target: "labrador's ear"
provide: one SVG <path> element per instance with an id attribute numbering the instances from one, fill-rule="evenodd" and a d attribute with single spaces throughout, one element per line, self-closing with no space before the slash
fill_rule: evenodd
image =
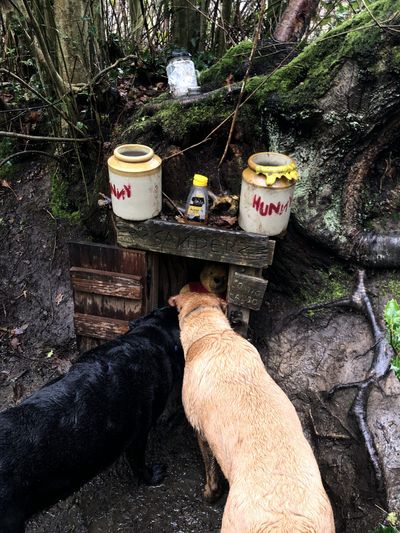
<path id="1" fill-rule="evenodd" d="M 171 296 L 168 300 L 168 304 L 172 307 L 177 307 L 177 299 L 178 295 L 174 295 L 176 296 Z"/>
<path id="2" fill-rule="evenodd" d="M 219 298 L 219 304 L 221 308 L 221 309 L 225 314 L 227 310 L 227 302 L 223 299 Z"/>

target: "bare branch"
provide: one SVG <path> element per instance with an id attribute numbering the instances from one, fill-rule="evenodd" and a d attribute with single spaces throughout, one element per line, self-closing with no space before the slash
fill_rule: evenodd
<path id="1" fill-rule="evenodd" d="M 25 150 L 27 151 L 22 151 L 14 153 L 7 157 L 1 160 L 0 161 L 0 167 L 2 166 L 12 159 L 19 156 L 29 154 L 37 154 L 46 156 L 54 159 L 58 161 L 62 160 L 61 159 L 60 157 L 53 154 L 49 154 L 48 152 L 36 150 Z"/>
<path id="2" fill-rule="evenodd" d="M 94 137 L 78 138 L 70 138 L 54 137 L 40 136 L 36 136 L 5 131 L 0 131 L 0 137 L 5 137 L 25 139 L 36 141 L 57 142 L 82 142 L 95 141 Z"/>

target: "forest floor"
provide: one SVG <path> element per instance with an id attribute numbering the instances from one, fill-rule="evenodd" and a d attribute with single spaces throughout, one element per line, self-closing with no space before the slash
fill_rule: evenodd
<path id="1" fill-rule="evenodd" d="M 252 325 L 255 341 L 270 372 L 291 398 L 300 415 L 306 434 L 314 448 L 328 492 L 333 500 L 338 533 L 368 533 L 385 517 L 382 500 L 376 491 L 371 471 L 356 429 L 347 416 L 354 392 L 340 393 L 330 407 L 323 402 L 321 394 L 335 384 L 363 377 L 371 361 L 372 353 L 359 357 L 371 347 L 372 339 L 363 316 L 346 311 L 332 311 L 311 317 L 287 318 L 301 303 L 281 289 L 275 272 L 275 280 L 270 283 L 262 310 L 254 315 Z M 22 168 L 19 177 L 11 180 L 11 188 L 0 186 L 0 365 L 0 409 L 11 407 L 52 378 L 67 371 L 72 361 L 78 356 L 73 327 L 73 305 L 69 279 L 68 241 L 88 239 L 84 231 L 71 223 L 54 219 L 49 210 L 49 177 L 44 164 L 38 162 Z M 27 526 L 27 533 L 133 533 L 152 532 L 207 533 L 219 530 L 225 498 L 213 506 L 202 502 L 203 467 L 192 431 L 181 412 L 168 434 L 161 423 L 155 428 L 150 439 L 149 459 L 168 463 L 168 476 L 162 486 L 151 488 L 139 485 L 131 475 L 123 458 L 70 497 L 33 518 Z M 400 433 L 400 419 L 388 411 L 385 418 L 372 417 L 387 396 L 399 405 L 400 387 L 392 373 L 381 387 L 384 392 L 374 391 L 376 398 L 370 419 L 376 428 L 378 418 L 389 442 L 394 432 Z M 374 275 L 371 283 L 376 294 L 381 294 L 382 275 Z M 396 458 L 392 457 L 393 469 L 400 468 Z M 383 299 L 375 298 L 375 302 L 380 309 Z"/>

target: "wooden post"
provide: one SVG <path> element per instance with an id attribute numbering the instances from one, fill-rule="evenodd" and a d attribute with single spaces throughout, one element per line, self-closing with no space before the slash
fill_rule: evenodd
<path id="1" fill-rule="evenodd" d="M 263 298 L 268 282 L 261 277 L 262 273 L 262 268 L 246 267 L 234 265 L 230 265 L 229 272 L 227 296 L 228 306 L 228 317 L 235 331 L 244 337 L 247 337 L 248 328 L 250 316 L 250 309 L 259 310 L 262 304 Z"/>

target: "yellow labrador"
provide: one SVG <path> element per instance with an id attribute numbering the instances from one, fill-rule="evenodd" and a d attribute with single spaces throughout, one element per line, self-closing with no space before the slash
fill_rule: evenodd
<path id="1" fill-rule="evenodd" d="M 311 448 L 303 434 L 300 421 L 290 400 L 268 374 L 257 350 L 246 340 L 234 332 L 224 314 L 225 303 L 213 295 L 189 293 L 171 297 L 169 303 L 178 307 L 182 343 L 185 355 L 185 367 L 183 387 L 183 403 L 187 418 L 200 435 L 201 448 L 206 464 L 207 479 L 205 495 L 210 501 L 219 489 L 212 467 L 206 444 L 210 447 L 230 485 L 229 493 L 224 512 L 221 531 L 225 533 L 334 533 L 335 529 L 331 505 L 322 484 L 319 470 Z"/>

